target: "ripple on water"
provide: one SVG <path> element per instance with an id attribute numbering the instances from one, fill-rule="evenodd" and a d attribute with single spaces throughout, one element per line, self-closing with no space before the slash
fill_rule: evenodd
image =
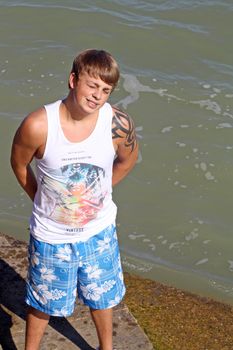
<path id="1" fill-rule="evenodd" d="M 208 258 L 204 258 L 200 260 L 195 263 L 196 266 L 202 265 L 208 262 L 210 260 Z"/>

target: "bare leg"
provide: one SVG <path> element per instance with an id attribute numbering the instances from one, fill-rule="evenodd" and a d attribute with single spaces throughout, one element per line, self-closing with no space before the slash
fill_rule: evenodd
<path id="1" fill-rule="evenodd" d="M 42 312 L 31 307 L 28 310 L 27 314 L 26 325 L 26 335 L 25 346 L 25 350 L 38 350 L 43 335 L 46 327 L 49 321 L 50 316 Z"/>
<path id="2" fill-rule="evenodd" d="M 91 315 L 96 327 L 98 337 L 100 346 L 100 350 L 112 350 L 113 346 L 112 341 L 112 308 L 108 308 L 110 309 L 104 309 L 100 310 L 90 309 Z"/>

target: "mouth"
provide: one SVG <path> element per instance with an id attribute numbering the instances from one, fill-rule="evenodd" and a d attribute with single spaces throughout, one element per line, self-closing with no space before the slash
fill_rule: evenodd
<path id="1" fill-rule="evenodd" d="M 98 107 L 98 103 L 95 102 L 91 100 L 87 99 L 88 106 L 93 109 L 97 108 Z"/>

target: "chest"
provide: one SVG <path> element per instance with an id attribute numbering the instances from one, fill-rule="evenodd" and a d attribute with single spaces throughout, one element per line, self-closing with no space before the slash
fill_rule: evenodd
<path id="1" fill-rule="evenodd" d="M 86 120 L 69 122 L 63 121 L 61 118 L 60 125 L 60 130 L 62 134 L 63 134 L 65 139 L 72 143 L 80 143 L 84 141 L 90 137 L 94 132 L 97 126 L 97 117 L 93 117 Z"/>

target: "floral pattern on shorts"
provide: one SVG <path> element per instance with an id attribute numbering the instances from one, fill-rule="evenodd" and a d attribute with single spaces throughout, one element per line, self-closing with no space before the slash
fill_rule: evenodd
<path id="1" fill-rule="evenodd" d="M 47 314 L 57 316 L 69 316 L 73 311 L 77 293 L 83 303 L 94 309 L 104 309 L 112 307 L 118 304 L 125 294 L 125 288 L 117 238 L 116 230 L 114 225 L 111 225 L 85 242 L 58 244 L 51 244 L 39 241 L 31 236 L 29 248 L 29 267 L 27 283 L 27 291 L 26 302 L 33 307 Z"/>

